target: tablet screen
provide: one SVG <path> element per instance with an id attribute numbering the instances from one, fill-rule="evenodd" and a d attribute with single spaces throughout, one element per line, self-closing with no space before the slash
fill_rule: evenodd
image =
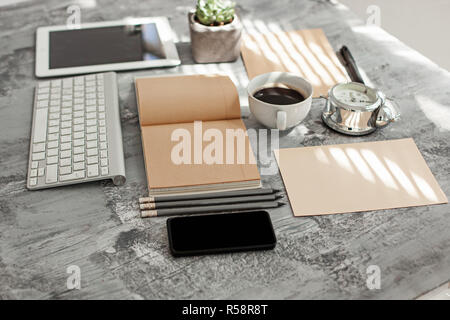
<path id="1" fill-rule="evenodd" d="M 128 25 L 107 27 L 54 31 L 50 32 L 49 37 L 50 54 L 49 59 L 49 65 L 50 69 L 96 65 L 151 60 L 164 59 L 165 55 L 157 30 L 155 22 L 141 25 Z"/>

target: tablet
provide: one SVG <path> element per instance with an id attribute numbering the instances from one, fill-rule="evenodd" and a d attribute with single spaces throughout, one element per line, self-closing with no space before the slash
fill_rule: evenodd
<path id="1" fill-rule="evenodd" d="M 173 39 L 173 33 L 166 17 L 153 17 L 151 18 L 129 18 L 124 20 L 81 24 L 78 28 L 67 26 L 57 26 L 41 27 L 37 29 L 36 52 L 36 68 L 35 72 L 37 77 L 47 77 L 109 71 L 137 69 L 172 66 L 180 65 L 180 60 Z"/>

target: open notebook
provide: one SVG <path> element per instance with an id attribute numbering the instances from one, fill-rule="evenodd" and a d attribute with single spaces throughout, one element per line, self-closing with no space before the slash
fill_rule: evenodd
<path id="1" fill-rule="evenodd" d="M 261 186 L 260 177 L 256 163 L 241 116 L 238 92 L 229 77 L 220 75 L 187 75 L 182 76 L 148 77 L 135 79 L 144 157 L 149 191 L 150 195 L 166 195 L 203 192 L 210 192 L 257 188 Z"/>

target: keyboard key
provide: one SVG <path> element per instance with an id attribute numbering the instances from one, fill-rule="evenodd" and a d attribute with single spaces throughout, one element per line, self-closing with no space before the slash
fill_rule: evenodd
<path id="1" fill-rule="evenodd" d="M 63 128 L 62 130 L 61 128 L 60 134 L 63 135 L 70 135 L 72 133 L 71 128 Z"/>
<path id="2" fill-rule="evenodd" d="M 47 157 L 53 156 L 57 156 L 58 154 L 58 149 L 56 148 L 52 149 L 47 150 Z"/>
<path id="3" fill-rule="evenodd" d="M 86 133 L 96 133 L 97 131 L 97 127 L 95 126 L 88 126 L 86 130 Z"/>
<path id="4" fill-rule="evenodd" d="M 101 106 L 99 106 L 98 109 L 99 112 L 104 112 L 105 110 L 105 106 L 103 105 Z"/>
<path id="5" fill-rule="evenodd" d="M 101 161 L 101 166 L 104 167 L 108 165 L 108 159 L 106 158 L 102 158 Z"/>
<path id="6" fill-rule="evenodd" d="M 38 175 L 39 177 L 44 176 L 45 172 L 45 168 L 43 167 L 42 167 L 38 169 Z"/>
<path id="7" fill-rule="evenodd" d="M 68 121 L 72 120 L 72 115 L 70 114 L 65 114 L 61 116 L 61 121 Z"/>
<path id="8" fill-rule="evenodd" d="M 59 79 L 55 79 L 57 80 L 52 80 L 51 82 L 51 86 L 54 87 L 61 87 L 61 80 Z"/>
<path id="9" fill-rule="evenodd" d="M 62 108 L 61 111 L 62 114 L 70 114 L 72 113 L 72 109 L 70 108 Z"/>
<path id="10" fill-rule="evenodd" d="M 97 124 L 97 120 L 95 119 L 88 119 L 90 120 L 86 120 L 86 125 L 88 126 L 92 126 Z"/>
<path id="11" fill-rule="evenodd" d="M 90 81 L 94 80 L 96 79 L 96 75 L 94 74 L 90 74 L 92 75 L 86 75 L 85 78 L 87 82 Z"/>
<path id="12" fill-rule="evenodd" d="M 51 90 L 47 87 L 43 88 L 40 88 L 38 92 L 40 94 L 48 94 L 50 91 Z"/>
<path id="13" fill-rule="evenodd" d="M 45 144 L 43 141 L 42 143 L 38 143 L 33 145 L 33 152 L 40 152 L 45 151 Z"/>
<path id="14" fill-rule="evenodd" d="M 96 112 L 91 112 L 86 114 L 86 119 L 95 119 L 97 115 Z"/>
<path id="15" fill-rule="evenodd" d="M 80 131 L 84 131 L 84 124 L 76 124 L 78 125 L 74 125 L 73 128 L 74 132 Z"/>
<path id="16" fill-rule="evenodd" d="M 88 148 L 97 148 L 97 140 L 93 140 L 91 141 L 87 141 L 86 146 Z"/>
<path id="17" fill-rule="evenodd" d="M 41 142 L 45 142 L 46 136 L 47 122 L 48 110 L 47 108 L 43 108 L 41 109 L 36 109 L 35 112 L 35 122 L 34 131 L 33 142 L 36 143 Z"/>
<path id="18" fill-rule="evenodd" d="M 73 113 L 73 117 L 75 118 L 79 117 L 83 117 L 84 115 L 84 111 L 76 111 Z"/>
<path id="19" fill-rule="evenodd" d="M 105 142 L 107 138 L 106 139 L 106 134 L 100 134 L 100 140 L 101 142 Z"/>
<path id="20" fill-rule="evenodd" d="M 48 93 L 41 93 L 43 94 L 38 94 L 37 96 L 37 100 L 47 100 L 49 96 L 48 97 Z"/>
<path id="21" fill-rule="evenodd" d="M 63 158 L 65 159 L 60 159 L 60 165 L 61 167 L 66 166 L 70 166 L 72 164 L 71 159 L 72 158 Z M 68 173 L 70 173 L 69 171 Z"/>
<path id="22" fill-rule="evenodd" d="M 57 133 L 51 133 L 53 134 L 49 134 L 48 137 L 48 141 L 57 140 L 59 138 L 59 134 Z"/>
<path id="23" fill-rule="evenodd" d="M 30 186 L 33 186 L 37 184 L 37 178 L 30 178 L 29 181 Z"/>
<path id="24" fill-rule="evenodd" d="M 99 175 L 99 172 L 98 165 L 96 164 L 92 165 L 88 165 L 87 168 L 88 173 L 88 177 L 94 177 Z"/>
<path id="25" fill-rule="evenodd" d="M 36 177 L 38 172 L 37 173 L 37 169 L 33 169 L 31 170 L 30 171 L 30 177 Z"/>
<path id="26" fill-rule="evenodd" d="M 51 126 L 58 126 L 59 124 L 59 120 L 49 120 L 48 123 L 49 128 Z"/>
<path id="27" fill-rule="evenodd" d="M 60 99 L 59 100 L 59 95 L 57 94 L 54 96 L 49 97 L 54 100 L 50 100 L 50 106 L 55 107 L 61 107 L 61 102 L 59 101 Z"/>
<path id="28" fill-rule="evenodd" d="M 50 113 L 49 118 L 50 119 L 59 119 L 60 117 L 59 113 Z M 41 108 L 40 110 L 42 110 Z"/>
<path id="29" fill-rule="evenodd" d="M 105 142 L 100 142 L 100 149 L 107 149 L 107 143 Z"/>
<path id="30" fill-rule="evenodd" d="M 65 78 L 67 79 L 63 79 L 63 88 L 71 88 L 72 86 L 72 78 Z"/>
<path id="31" fill-rule="evenodd" d="M 60 177 L 60 181 L 66 181 L 80 179 L 85 178 L 85 171 L 83 170 L 79 170 L 81 171 L 74 171 L 73 173 L 66 175 L 61 175 Z"/>
<path id="32" fill-rule="evenodd" d="M 75 118 L 73 122 L 75 124 L 73 125 L 80 124 L 84 124 L 84 119 L 83 117 L 81 118 Z"/>
<path id="33" fill-rule="evenodd" d="M 98 104 L 100 105 L 104 105 L 105 104 L 104 99 L 98 99 Z"/>
<path id="34" fill-rule="evenodd" d="M 98 149 L 96 148 L 90 148 L 92 149 L 87 149 L 87 156 L 97 156 L 98 154 Z"/>
<path id="35" fill-rule="evenodd" d="M 70 174 L 72 171 L 72 167 L 70 166 L 63 166 L 65 167 L 60 167 L 60 171 L 59 169 L 60 175 Z"/>
<path id="36" fill-rule="evenodd" d="M 99 132 L 101 134 L 106 134 L 106 127 L 100 127 Z"/>
<path id="37" fill-rule="evenodd" d="M 77 85 L 83 85 L 84 83 L 84 77 L 82 76 L 78 76 L 74 78 L 74 84 Z"/>
<path id="38" fill-rule="evenodd" d="M 63 107 L 72 107 L 72 100 L 68 101 L 63 101 L 62 106 Z"/>
<path id="39" fill-rule="evenodd" d="M 59 131 L 59 126 L 53 126 L 48 128 L 48 133 L 50 134 L 54 133 L 58 133 Z"/>
<path id="40" fill-rule="evenodd" d="M 93 140 L 97 140 L 97 133 L 90 133 L 92 134 L 87 134 L 86 136 L 86 140 L 88 141 Z"/>
<path id="41" fill-rule="evenodd" d="M 84 131 L 79 131 L 81 132 L 74 132 L 74 139 L 83 138 L 84 138 Z"/>
<path id="42" fill-rule="evenodd" d="M 100 112 L 98 116 L 99 119 L 105 119 L 105 113 L 104 112 Z"/>
<path id="43" fill-rule="evenodd" d="M 85 164 L 84 161 L 82 162 L 78 162 L 74 163 L 73 168 L 75 171 L 78 170 L 83 170 L 85 168 Z"/>
<path id="44" fill-rule="evenodd" d="M 80 146 L 78 147 L 74 147 L 73 151 L 75 155 L 76 154 L 84 153 L 84 146 Z"/>
<path id="45" fill-rule="evenodd" d="M 74 138 L 73 143 L 75 147 L 78 146 L 83 146 L 84 144 L 84 139 L 75 139 Z"/>
<path id="46" fill-rule="evenodd" d="M 97 164 L 98 162 L 98 156 L 90 156 L 92 157 L 87 157 L 87 162 L 88 166 L 90 164 Z"/>
<path id="47" fill-rule="evenodd" d="M 72 126 L 72 122 L 70 121 L 62 121 L 61 124 L 61 128 L 70 128 Z"/>
<path id="48" fill-rule="evenodd" d="M 82 154 L 75 154 L 73 160 L 74 158 L 74 163 L 80 162 L 84 161 L 84 153 L 80 153 Z"/>
<path id="49" fill-rule="evenodd" d="M 45 158 L 45 152 L 40 152 L 36 153 L 33 153 L 32 156 L 32 160 L 35 161 L 44 160 Z"/>
<path id="50" fill-rule="evenodd" d="M 101 150 L 100 154 L 101 158 L 107 158 L 108 154 L 107 150 Z"/>
<path id="51" fill-rule="evenodd" d="M 61 143 L 60 150 L 70 150 L 72 147 L 72 143 L 70 142 L 66 142 L 68 143 Z"/>
<path id="52" fill-rule="evenodd" d="M 89 106 L 85 108 L 86 112 L 96 112 L 97 109 L 96 106 Z"/>
<path id="53" fill-rule="evenodd" d="M 96 102 L 98 102 L 94 99 L 89 99 L 87 100 L 86 101 L 86 105 L 96 105 Z"/>
<path id="54" fill-rule="evenodd" d="M 72 101 L 73 97 L 72 95 L 63 95 L 62 100 L 65 101 Z"/>
<path id="55" fill-rule="evenodd" d="M 56 183 L 57 181 L 57 164 L 53 164 L 51 165 L 47 165 L 46 170 L 47 171 L 46 176 L 46 182 L 47 184 L 52 183 Z"/>
<path id="56" fill-rule="evenodd" d="M 64 150 L 66 151 L 61 151 L 60 154 L 60 158 L 70 158 L 72 154 L 71 150 Z"/>
<path id="57" fill-rule="evenodd" d="M 104 119 L 102 119 L 98 121 L 99 125 L 101 126 L 105 126 L 106 124 Z"/>
<path id="58" fill-rule="evenodd" d="M 37 161 L 32 161 L 31 168 L 34 169 L 38 168 L 38 166 L 39 162 Z"/>
<path id="59" fill-rule="evenodd" d="M 47 146 L 49 149 L 56 148 L 58 147 L 59 143 L 59 142 L 57 139 L 56 141 L 52 141 L 48 142 Z"/>
<path id="60" fill-rule="evenodd" d="M 67 142 L 71 142 L 72 140 L 72 136 L 70 135 L 64 135 L 62 136 L 61 137 L 61 142 L 63 143 Z"/>
<path id="61" fill-rule="evenodd" d="M 50 86 L 50 82 L 48 81 L 41 81 L 38 83 L 38 87 L 39 89 L 43 88 L 48 87 Z"/>
<path id="62" fill-rule="evenodd" d="M 41 100 L 37 102 L 37 108 L 45 108 L 49 106 L 49 101 L 47 100 Z"/>
<path id="63" fill-rule="evenodd" d="M 84 92 L 82 91 L 75 91 L 74 93 L 74 97 L 79 98 L 83 98 L 84 96 Z"/>
<path id="64" fill-rule="evenodd" d="M 55 112 L 59 113 L 60 111 L 60 107 L 59 105 L 57 106 L 52 106 L 49 108 L 49 112 L 53 113 Z"/>
<path id="65" fill-rule="evenodd" d="M 54 164 L 58 162 L 58 157 L 56 156 L 49 156 L 51 157 L 47 157 L 47 162 L 48 166 L 50 164 Z"/>
<path id="66" fill-rule="evenodd" d="M 84 105 L 82 104 L 75 104 L 73 108 L 74 111 L 83 111 L 84 109 Z"/>

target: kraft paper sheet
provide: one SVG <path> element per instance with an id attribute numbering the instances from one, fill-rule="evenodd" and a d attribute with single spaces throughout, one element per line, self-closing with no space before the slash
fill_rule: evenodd
<path id="1" fill-rule="evenodd" d="M 261 33 L 257 32 L 252 32 L 244 33 L 241 49 L 241 52 L 249 79 L 261 74 L 276 71 L 289 72 L 297 74 L 310 81 L 313 87 L 313 97 L 327 96 L 329 88 L 338 83 L 351 81 L 335 53 L 322 29 L 308 29 L 309 30 L 286 31 Z"/>
<path id="2" fill-rule="evenodd" d="M 354 212 L 396 208 L 448 203 L 447 198 L 439 186 L 413 140 L 413 138 L 395 140 L 297 148 L 275 150 L 275 154 L 287 192 L 291 206 L 295 216 L 307 216 Z"/>

